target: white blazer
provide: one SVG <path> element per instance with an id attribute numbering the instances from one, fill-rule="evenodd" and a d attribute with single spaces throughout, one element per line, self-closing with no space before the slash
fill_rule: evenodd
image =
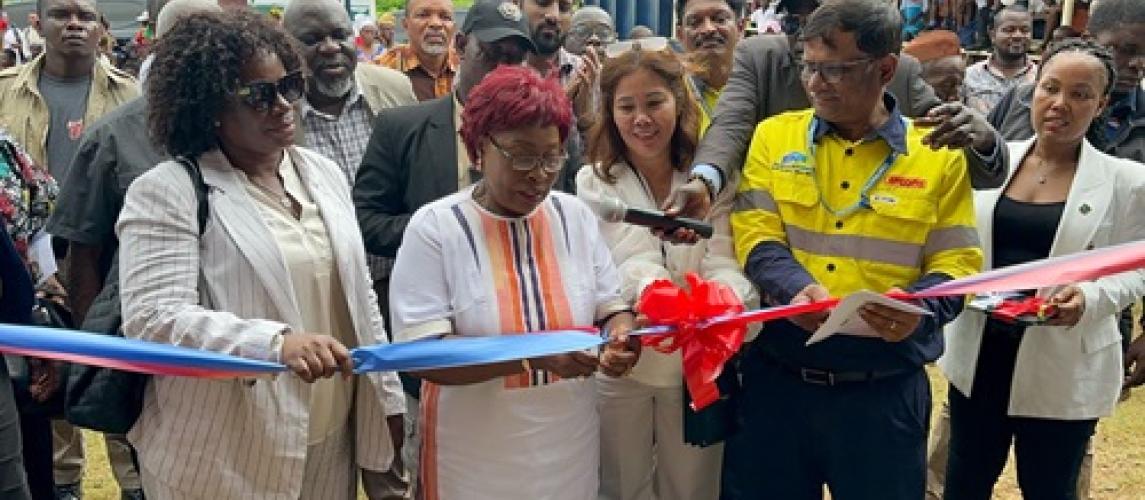
<path id="1" fill-rule="evenodd" d="M 1145 270 L 1136 270 L 1078 284 L 1084 293 L 1086 308 L 1080 320 L 1074 327 L 1028 327 L 1019 349 L 1012 383 L 1008 414 L 1012 416 L 1075 420 L 1097 418 L 1111 414 L 1122 384 L 1123 364 L 1117 318 L 1119 312 L 1145 294 Z M 1050 256 L 1061 256 L 1145 238 L 1145 165 L 1112 157 L 1098 151 L 1087 140 L 1082 146 L 1078 166 L 1050 252 Z M 937 363 L 951 383 L 966 396 L 970 397 L 986 318 L 981 312 L 966 310 L 945 329 L 946 351 Z M 1010 144 L 1010 177 L 1001 189 L 975 191 L 977 224 L 984 253 L 984 266 L 991 266 L 994 211 L 998 200 L 1034 142 L 1030 140 Z M 1055 290 L 1042 288 L 1037 295 L 1047 297 Z"/>
<path id="2" fill-rule="evenodd" d="M 209 192 L 209 217 L 205 232 L 200 239 L 197 217 L 197 201 L 189 176 L 181 165 L 168 160 L 138 178 L 130 187 L 116 228 L 120 241 L 120 282 L 125 336 L 277 362 L 281 354 L 271 348 L 273 336 L 287 328 L 304 330 L 283 257 L 252 199 L 224 155 L 216 150 L 202 155 L 199 161 Z M 144 468 L 174 489 L 187 492 L 197 498 L 248 498 L 298 500 L 307 450 L 311 386 L 290 373 L 254 380 L 213 380 L 155 376 L 147 387 L 142 415 L 129 434 Z M 302 147 L 287 149 L 325 222 L 359 346 L 388 342 L 367 271 L 364 248 L 343 174 L 333 162 Z M 352 431 L 357 464 L 369 470 L 388 470 L 393 453 L 385 416 L 405 412 L 404 397 L 395 373 L 375 373 L 358 379 Z"/>

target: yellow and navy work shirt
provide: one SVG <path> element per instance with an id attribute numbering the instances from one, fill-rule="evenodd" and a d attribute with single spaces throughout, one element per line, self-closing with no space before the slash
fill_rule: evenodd
<path id="1" fill-rule="evenodd" d="M 863 141 L 847 141 L 834 134 L 829 123 L 815 117 L 813 110 L 789 112 L 769 118 L 757 126 L 749 150 L 731 221 L 737 257 L 754 283 L 773 303 L 786 303 L 806 285 L 819 282 L 834 296 L 843 296 L 862 289 L 882 292 L 891 288 L 918 289 L 978 272 L 983 259 L 974 225 L 975 215 L 966 161 L 961 151 L 932 150 L 920 143 L 926 132 L 905 121 L 889 94 L 884 98 L 892 117 Z M 906 341 L 894 344 L 879 339 L 837 336 L 810 347 L 802 347 L 808 334 L 789 322 L 769 322 L 759 339 L 773 354 L 813 368 L 870 370 L 919 366 L 940 356 L 943 345 L 937 328 L 961 311 L 961 298 L 926 301 L 934 314 Z M 889 157 L 894 159 L 881 177 L 876 172 Z M 767 333 L 769 328 L 787 331 Z"/>
<path id="2" fill-rule="evenodd" d="M 700 108 L 699 125 L 699 137 L 703 137 L 710 125 L 721 91 L 709 86 L 696 76 L 689 75 L 685 77 L 692 98 L 695 99 Z"/>

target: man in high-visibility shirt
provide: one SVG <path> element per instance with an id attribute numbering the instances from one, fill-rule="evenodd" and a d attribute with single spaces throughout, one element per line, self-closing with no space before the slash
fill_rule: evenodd
<path id="1" fill-rule="evenodd" d="M 727 82 L 731 72 L 735 47 L 742 35 L 742 20 L 743 0 L 680 0 L 676 2 L 677 17 L 676 36 L 692 65 L 686 78 L 686 82 L 690 91 L 700 107 L 700 136 L 708 129 L 720 93 Z"/>
<path id="2" fill-rule="evenodd" d="M 804 303 L 867 289 L 876 291 L 917 290 L 977 272 L 983 259 L 974 227 L 975 215 L 964 153 L 930 149 L 921 142 L 926 132 L 903 118 L 896 102 L 884 89 L 894 75 L 901 43 L 901 17 L 883 0 L 830 0 L 810 16 L 802 36 L 805 49 L 800 76 L 814 108 L 777 115 L 762 122 L 755 131 L 731 220 L 737 256 L 749 277 L 773 304 Z M 922 365 L 936 359 L 944 349 L 940 327 L 963 309 L 961 297 L 918 301 L 932 316 L 919 316 L 871 304 L 861 307 L 861 316 L 877 337 L 836 335 L 809 347 L 804 344 L 826 317 L 826 313 L 767 323 L 742 360 L 741 431 L 726 442 L 723 499 L 786 498 L 820 498 L 825 483 L 836 499 L 921 499 L 925 489 L 925 447 L 931 402 L 929 384 Z"/>

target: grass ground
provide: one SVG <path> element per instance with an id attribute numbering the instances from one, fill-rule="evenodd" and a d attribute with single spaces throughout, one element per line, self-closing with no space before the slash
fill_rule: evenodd
<path id="1" fill-rule="evenodd" d="M 1115 415 L 1100 422 L 1098 430 L 1094 471 L 1091 488 L 1092 498 L 1096 500 L 1115 500 L 1145 498 L 1145 390 L 1138 390 L 1127 400 L 1120 404 Z M 84 484 L 86 500 L 118 500 L 118 489 L 107 462 L 106 451 L 102 440 L 90 434 L 85 441 L 89 459 L 89 470 Z M 1012 460 L 996 491 L 995 498 L 1004 500 L 1021 499 L 1017 489 Z M 947 385 L 937 371 L 931 369 L 931 375 L 935 402 L 939 403 L 945 399 Z"/>

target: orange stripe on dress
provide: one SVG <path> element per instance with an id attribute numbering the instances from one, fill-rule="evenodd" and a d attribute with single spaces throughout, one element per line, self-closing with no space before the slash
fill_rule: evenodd
<path id="1" fill-rule="evenodd" d="M 535 250 L 540 281 L 540 285 L 547 322 L 545 329 L 558 329 L 575 327 L 567 295 L 561 271 L 561 258 L 554 245 L 553 240 L 554 235 L 547 212 L 541 212 L 535 220 L 537 223 L 532 234 L 532 245 Z"/>
<path id="2" fill-rule="evenodd" d="M 536 261 L 539 276 L 540 290 L 545 311 L 546 324 L 544 329 L 554 329 L 569 328 L 577 326 L 572 316 L 560 265 L 561 261 L 560 257 L 553 242 L 554 235 L 547 212 L 541 212 L 536 219 L 537 223 L 532 234 L 532 245 L 535 251 Z M 562 379 L 555 374 L 549 373 L 549 382 L 554 383 Z"/>
<path id="3" fill-rule="evenodd" d="M 440 393 L 440 387 L 436 384 L 423 380 L 421 396 L 421 411 L 420 422 L 422 435 L 419 472 L 419 493 L 418 498 L 422 500 L 439 500 L 439 493 L 437 471 L 437 441 L 438 409 Z M 400 453 L 399 449 L 394 453 Z"/>
<path id="4" fill-rule="evenodd" d="M 497 220 L 487 214 L 479 212 L 487 253 L 490 257 L 490 274 L 492 278 L 497 299 L 500 331 L 510 333 L 525 332 L 524 312 L 521 302 L 521 291 L 517 279 L 519 275 L 513 253 L 509 223 Z M 505 387 L 509 389 L 515 388 L 530 387 L 530 374 L 524 373 L 504 377 Z"/>

